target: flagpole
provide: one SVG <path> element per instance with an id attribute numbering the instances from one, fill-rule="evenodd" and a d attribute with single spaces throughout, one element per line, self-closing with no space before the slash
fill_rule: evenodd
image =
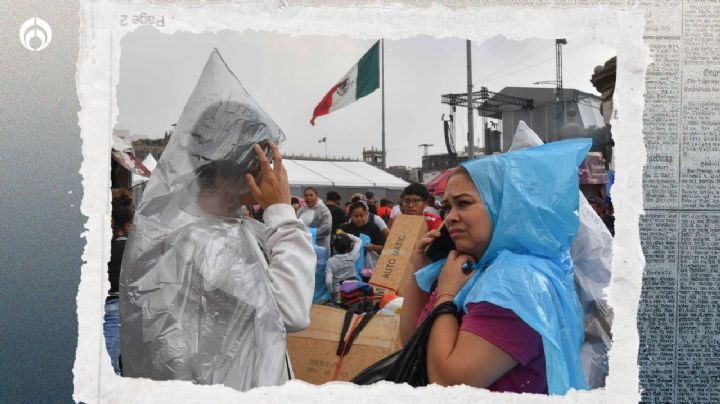
<path id="1" fill-rule="evenodd" d="M 386 157 L 385 130 L 385 109 L 384 86 L 384 40 L 382 37 L 381 40 L 381 90 L 382 128 L 382 167 L 384 170 L 387 166 Z"/>

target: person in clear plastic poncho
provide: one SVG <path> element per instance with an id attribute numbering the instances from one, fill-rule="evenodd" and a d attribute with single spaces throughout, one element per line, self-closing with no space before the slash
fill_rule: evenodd
<path id="1" fill-rule="evenodd" d="M 315 257 L 308 232 L 291 207 L 287 177 L 278 148 L 273 144 L 284 139 L 283 133 L 249 95 L 227 67 L 218 52 L 214 50 L 181 116 L 174 134 L 145 190 L 125 252 L 120 281 L 121 320 L 121 356 L 125 376 L 167 380 L 186 380 L 201 384 L 223 384 L 243 391 L 258 386 L 280 385 L 293 376 L 286 351 L 286 334 L 307 328 L 314 283 Z M 264 224 L 240 215 L 240 206 L 254 201 L 264 208 Z M 268 156 L 275 162 L 271 167 Z"/>
<path id="2" fill-rule="evenodd" d="M 465 313 L 460 322 L 452 316 L 439 316 L 433 324 L 427 347 L 427 363 L 430 382 L 442 384 L 464 384 L 501 391 L 565 394 L 570 388 L 587 389 L 580 359 L 580 348 L 583 341 L 583 312 L 576 293 L 570 249 L 578 228 L 578 168 L 590 146 L 590 140 L 580 138 L 465 162 L 448 181 L 444 197 L 446 213 L 444 222 L 457 248 L 447 258 L 427 265 L 424 249 L 440 233 L 432 230 L 423 239 L 415 256 L 415 277 L 408 278 L 404 306 L 401 315 L 401 336 L 406 342 L 418 322 L 434 307 L 451 301 Z"/>

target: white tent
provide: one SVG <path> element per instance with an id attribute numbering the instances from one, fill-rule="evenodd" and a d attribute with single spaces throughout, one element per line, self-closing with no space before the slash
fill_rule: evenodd
<path id="1" fill-rule="evenodd" d="M 142 165 L 149 170 L 151 174 L 157 166 L 157 162 L 151 153 L 148 153 L 147 157 L 142 161 Z M 132 176 L 132 186 L 134 187 L 141 183 L 145 182 L 150 178 L 133 173 Z"/>
<path id="2" fill-rule="evenodd" d="M 291 189 L 293 195 L 301 196 L 304 188 L 309 186 L 317 189 L 323 200 L 327 191 L 334 190 L 340 193 L 344 200 L 348 200 L 352 193 L 371 191 L 375 193 L 376 199 L 385 198 L 395 200 L 399 194 L 409 183 L 365 162 L 355 161 L 323 161 L 282 159 L 286 168 Z"/>
<path id="3" fill-rule="evenodd" d="M 149 153 L 146 158 L 142 161 L 143 165 L 152 173 L 156 167 L 157 166 L 157 162 L 156 160 L 151 153 Z"/>
<path id="4" fill-rule="evenodd" d="M 367 163 L 359 161 L 321 161 L 282 159 L 287 172 L 292 195 L 302 196 L 304 188 L 313 187 L 317 190 L 320 197 L 324 200 L 328 191 L 333 190 L 340 193 L 344 201 L 348 201 L 353 193 L 364 193 L 368 191 L 374 192 L 376 199 L 387 198 L 394 202 L 401 192 L 409 183 Z M 151 173 L 155 168 L 158 162 L 149 153 L 142 163 Z M 133 187 L 145 182 L 148 178 L 133 174 Z"/>

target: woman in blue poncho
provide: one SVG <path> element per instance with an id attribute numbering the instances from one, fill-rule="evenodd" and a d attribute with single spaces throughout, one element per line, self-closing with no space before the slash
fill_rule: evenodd
<path id="1" fill-rule="evenodd" d="M 416 277 L 408 279 L 401 321 L 401 336 L 406 343 L 417 326 L 437 305 L 454 303 L 463 315 L 459 322 L 455 316 L 439 315 L 434 322 L 427 345 L 427 367 L 430 382 L 444 385 L 465 384 L 497 391 L 563 394 L 572 388 L 587 389 L 581 368 L 579 351 L 583 340 L 582 310 L 574 288 L 574 276 L 570 250 L 578 225 L 578 168 L 590 146 L 590 141 L 579 138 L 466 162 L 448 180 L 444 198 L 446 226 L 457 248 L 444 259 L 430 264 L 424 251 L 440 232 L 431 230 L 422 240 L 414 259 Z"/>

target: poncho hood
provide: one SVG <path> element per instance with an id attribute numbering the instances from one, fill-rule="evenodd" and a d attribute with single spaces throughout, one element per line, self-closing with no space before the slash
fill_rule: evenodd
<path id="1" fill-rule="evenodd" d="M 572 270 L 569 251 L 576 234 L 579 223 L 577 167 L 581 164 L 590 146 L 590 141 L 586 139 L 575 139 L 469 161 L 462 164 L 469 174 L 480 194 L 493 226 L 492 238 L 480 261 L 481 265 L 491 264 L 502 250 L 548 259 L 568 270 Z"/>

